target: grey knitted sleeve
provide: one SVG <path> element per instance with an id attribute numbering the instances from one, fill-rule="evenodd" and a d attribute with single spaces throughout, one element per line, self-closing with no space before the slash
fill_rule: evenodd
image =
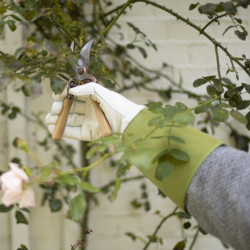
<path id="1" fill-rule="evenodd" d="M 206 232 L 211 234 L 218 238 L 224 243 L 238 250 L 250 250 L 250 154 L 225 146 L 221 146 L 211 153 L 203 163 L 192 180 L 187 192 L 185 204 L 188 212 L 197 220 L 199 224 Z"/>

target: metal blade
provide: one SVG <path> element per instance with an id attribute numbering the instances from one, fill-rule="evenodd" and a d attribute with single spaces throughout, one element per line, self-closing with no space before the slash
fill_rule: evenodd
<path id="1" fill-rule="evenodd" d="M 78 62 L 78 66 L 82 67 L 86 67 L 84 68 L 88 69 L 89 65 L 90 50 L 93 42 L 93 40 L 90 40 L 89 42 L 85 44 L 85 45 L 81 50 L 79 56 Z"/>

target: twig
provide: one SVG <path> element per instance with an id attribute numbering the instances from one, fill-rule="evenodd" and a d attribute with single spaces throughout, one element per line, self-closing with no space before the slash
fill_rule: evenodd
<path id="1" fill-rule="evenodd" d="M 103 35 L 106 35 L 111 28 L 116 22 L 128 6 L 130 5 L 131 1 L 132 0 L 128 0 L 126 4 L 125 3 L 119 12 L 116 16 L 106 28 L 103 32 Z"/>
<path id="2" fill-rule="evenodd" d="M 176 212 L 178 208 L 177 206 L 173 211 L 162 219 L 159 224 L 156 228 L 153 234 L 151 235 L 154 237 L 156 236 L 161 227 L 167 219 L 177 214 L 176 213 Z M 148 248 L 152 241 L 149 239 L 147 243 L 143 249 L 144 250 L 148 249 Z"/>
<path id="3" fill-rule="evenodd" d="M 218 46 L 215 42 L 214 44 L 216 57 L 217 70 L 219 79 L 221 79 L 220 65 L 219 60 L 218 50 Z"/>
<path id="4" fill-rule="evenodd" d="M 121 183 L 124 183 L 132 181 L 139 180 L 145 178 L 145 176 L 141 175 L 138 176 L 125 178 L 121 179 Z M 115 181 L 112 181 L 107 184 L 101 187 L 100 186 L 100 190 L 104 190 L 110 187 L 115 185 Z"/>
<path id="5" fill-rule="evenodd" d="M 60 176 L 65 175 L 74 174 L 72 173 L 81 172 L 87 172 L 91 169 L 98 165 L 106 159 L 113 155 L 115 153 L 108 153 L 104 155 L 104 156 L 100 158 L 96 161 L 88 166 L 79 168 L 77 168 L 63 172 L 60 173 Z"/>
<path id="6" fill-rule="evenodd" d="M 204 106 L 208 105 L 214 101 L 221 99 L 220 98 L 220 96 L 216 96 L 218 97 L 215 97 L 205 102 L 195 106 L 196 107 L 193 107 L 186 110 L 191 111 L 192 111 L 203 106 Z"/>
<path id="7" fill-rule="evenodd" d="M 197 240 L 199 232 L 199 226 L 198 229 L 197 229 L 195 234 L 194 235 L 193 239 L 190 245 L 188 250 L 192 250 L 194 245 Z"/>
<path id="8" fill-rule="evenodd" d="M 205 25 L 202 29 L 202 31 L 206 31 L 204 30 L 211 24 L 220 18 L 221 18 L 228 15 L 229 14 L 225 13 L 223 14 L 218 16 L 214 18 Z"/>

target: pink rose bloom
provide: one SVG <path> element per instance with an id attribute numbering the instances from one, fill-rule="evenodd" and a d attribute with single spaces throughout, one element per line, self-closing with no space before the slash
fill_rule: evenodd
<path id="1" fill-rule="evenodd" d="M 28 177 L 24 171 L 18 167 L 18 165 L 14 163 L 10 163 L 10 168 L 12 169 L 8 171 L 0 176 L 1 184 L 2 182 L 1 188 L 4 193 L 3 197 L 2 198 L 2 202 L 5 206 L 9 206 L 12 204 L 19 203 L 19 207 L 21 208 L 28 207 L 34 207 L 35 205 L 35 196 L 33 190 L 29 188 L 24 189 L 24 185 L 23 184 L 28 181 Z"/>

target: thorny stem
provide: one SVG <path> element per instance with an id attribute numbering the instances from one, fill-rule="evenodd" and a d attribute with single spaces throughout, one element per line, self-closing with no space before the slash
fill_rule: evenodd
<path id="1" fill-rule="evenodd" d="M 136 180 L 139 180 L 145 178 L 145 176 L 141 175 L 137 176 L 131 177 L 121 179 L 121 183 L 124 183 Z M 100 186 L 100 190 L 104 190 L 110 187 L 115 185 L 115 181 L 112 181 L 107 184 L 101 187 Z"/>
<path id="2" fill-rule="evenodd" d="M 116 16 L 106 28 L 103 32 L 103 35 L 106 35 L 111 28 L 116 22 L 128 6 L 130 5 L 131 1 L 132 0 L 128 0 L 126 4 L 124 4 L 119 12 Z"/>
<path id="3" fill-rule="evenodd" d="M 175 215 L 176 215 L 176 212 L 178 208 L 177 206 L 173 211 L 162 219 L 159 224 L 156 228 L 153 234 L 151 235 L 154 237 L 156 236 L 161 227 L 164 223 L 166 220 Z M 147 243 L 143 249 L 144 250 L 148 249 L 148 248 L 152 241 L 149 239 Z"/>
<path id="4" fill-rule="evenodd" d="M 78 172 L 88 172 L 88 171 L 96 166 L 97 166 L 103 161 L 113 155 L 115 153 L 108 153 L 106 154 L 102 157 L 98 159 L 98 160 L 86 167 L 77 168 L 63 172 L 60 173 L 60 175 L 65 175 L 72 174 Z"/>
<path id="5" fill-rule="evenodd" d="M 220 65 L 219 60 L 218 49 L 218 45 L 216 44 L 214 44 L 216 57 L 217 70 L 219 79 L 221 79 Z"/>
<path id="6" fill-rule="evenodd" d="M 96 24 L 98 32 L 102 41 L 103 41 L 104 43 L 105 39 L 103 32 L 101 30 L 100 20 L 98 12 L 96 10 L 96 6 L 97 6 L 95 3 L 93 10 L 93 14 L 95 21 L 96 19 Z M 102 8 L 99 0 L 97 2 L 97 3 L 100 10 L 101 12 Z"/>
<path id="7" fill-rule="evenodd" d="M 226 13 L 221 15 L 220 15 L 214 18 L 205 25 L 202 29 L 202 31 L 206 31 L 204 30 L 211 24 L 217 20 L 223 17 L 229 15 Z"/>
<path id="8" fill-rule="evenodd" d="M 194 235 L 193 239 L 190 245 L 188 250 L 192 250 L 194 245 L 197 240 L 199 232 L 199 226 L 198 229 L 197 229 L 195 234 Z"/>
<path id="9" fill-rule="evenodd" d="M 187 109 L 187 111 L 192 111 L 203 106 L 204 106 L 208 105 L 214 101 L 221 99 L 220 98 L 220 96 L 216 96 L 218 97 L 215 97 L 209 100 L 194 107 Z"/>

